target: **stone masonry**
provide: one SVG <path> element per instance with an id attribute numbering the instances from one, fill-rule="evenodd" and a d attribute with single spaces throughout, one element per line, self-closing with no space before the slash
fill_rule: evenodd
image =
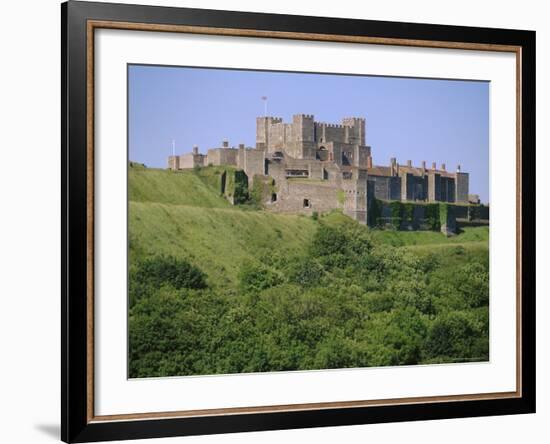
<path id="1" fill-rule="evenodd" d="M 168 157 L 168 168 L 175 170 L 211 165 L 228 165 L 241 169 L 246 173 L 251 187 L 255 177 L 264 181 L 269 176 L 274 182 L 274 192 L 261 203 L 271 211 L 311 214 L 315 212 L 325 212 L 338 208 L 346 214 L 362 223 L 367 221 L 367 204 L 373 198 L 385 201 L 420 202 L 444 202 L 467 205 L 472 198 L 469 188 L 469 175 L 458 166 L 455 172 L 448 171 L 444 163 L 437 168 L 434 162 L 429 168 L 424 161 L 420 166 L 413 166 L 410 160 L 403 165 L 399 164 L 396 158 L 391 158 L 389 165 L 374 165 L 370 146 L 366 144 L 365 118 L 345 117 L 340 124 L 316 122 L 313 115 L 296 114 L 288 124 L 278 117 L 257 117 L 256 122 L 256 147 L 245 147 L 242 143 L 237 147 L 230 147 L 228 141 L 223 141 L 221 147 L 208 149 L 207 154 L 200 154 L 196 145 L 189 154 Z"/>

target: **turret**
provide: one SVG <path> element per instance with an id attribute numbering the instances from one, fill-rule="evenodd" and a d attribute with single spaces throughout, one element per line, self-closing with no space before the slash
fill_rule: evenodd
<path id="1" fill-rule="evenodd" d="M 356 117 L 348 117 L 342 119 L 342 125 L 349 128 L 346 133 L 347 137 L 346 143 L 356 144 L 361 145 L 365 145 L 366 136 L 365 123 L 365 119 Z"/>

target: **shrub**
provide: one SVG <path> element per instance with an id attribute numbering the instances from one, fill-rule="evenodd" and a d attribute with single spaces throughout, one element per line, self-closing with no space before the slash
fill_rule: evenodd
<path id="1" fill-rule="evenodd" d="M 240 286 L 243 291 L 248 292 L 260 291 L 277 285 L 283 282 L 280 275 L 270 268 L 261 264 L 257 264 L 250 262 L 246 262 L 240 269 L 238 277 Z"/>
<path id="2" fill-rule="evenodd" d="M 460 360 L 472 355 L 470 349 L 475 343 L 478 335 L 470 318 L 464 312 L 450 312 L 439 317 L 434 321 L 430 329 L 426 345 L 426 349 L 429 356 L 434 357 L 438 356 L 447 357 L 452 356 Z"/>
<path id="3" fill-rule="evenodd" d="M 140 285 L 147 285 L 155 288 L 159 288 L 163 285 L 169 285 L 177 289 L 185 288 L 194 289 L 202 289 L 207 287 L 206 276 L 201 270 L 183 259 L 179 259 L 171 256 L 157 256 L 145 260 L 137 265 L 135 273 L 131 280 Z"/>
<path id="4" fill-rule="evenodd" d="M 455 274 L 456 288 L 462 295 L 469 306 L 474 308 L 488 305 L 489 301 L 489 274 L 486 268 L 478 262 L 472 262 L 458 268 Z"/>
<path id="5" fill-rule="evenodd" d="M 290 280 L 295 283 L 304 286 L 312 286 L 318 284 L 323 275 L 323 269 L 319 263 L 313 260 L 306 258 L 297 263 L 290 271 Z"/>

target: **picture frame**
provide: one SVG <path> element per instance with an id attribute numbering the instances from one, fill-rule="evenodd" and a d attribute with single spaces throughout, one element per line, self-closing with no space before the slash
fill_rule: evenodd
<path id="1" fill-rule="evenodd" d="M 61 400 L 61 439 L 66 442 L 84 442 L 268 430 L 530 413 L 535 413 L 535 158 L 535 32 L 528 31 L 301 16 L 69 1 L 61 5 L 62 139 L 62 248 L 61 340 L 62 349 Z M 516 237 L 516 315 L 514 328 L 516 340 L 515 373 L 516 390 L 488 393 L 465 393 L 457 395 L 407 396 L 382 399 L 350 400 L 227 408 L 217 408 L 99 415 L 95 413 L 97 387 L 95 330 L 97 309 L 94 305 L 94 293 L 100 278 L 95 272 L 95 205 L 98 198 L 95 191 L 102 176 L 95 168 L 94 141 L 97 135 L 94 80 L 96 50 L 93 37 L 100 28 L 140 33 L 141 38 L 157 33 L 278 40 L 284 42 L 319 42 L 446 50 L 462 50 L 515 54 L 516 78 L 516 141 L 516 217 L 515 221 Z"/>

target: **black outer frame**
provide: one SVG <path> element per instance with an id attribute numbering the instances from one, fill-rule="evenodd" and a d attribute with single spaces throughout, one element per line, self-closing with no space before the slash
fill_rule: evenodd
<path id="1" fill-rule="evenodd" d="M 528 413 L 534 413 L 536 404 L 535 383 L 535 107 L 535 31 L 526 31 L 344 19 L 147 6 L 69 1 L 61 5 L 62 107 L 61 137 L 62 141 L 61 185 L 62 189 L 62 251 L 61 298 L 62 312 L 61 439 L 66 442 L 83 442 L 300 428 Z M 512 45 L 522 47 L 522 129 L 522 259 L 522 305 L 521 309 L 522 325 L 522 396 L 518 398 L 379 406 L 199 417 L 87 423 L 87 304 L 86 300 L 87 264 L 86 224 L 87 220 L 86 148 L 87 144 L 86 71 L 86 24 L 88 19 L 146 23 L 200 26 L 341 35 Z"/>

